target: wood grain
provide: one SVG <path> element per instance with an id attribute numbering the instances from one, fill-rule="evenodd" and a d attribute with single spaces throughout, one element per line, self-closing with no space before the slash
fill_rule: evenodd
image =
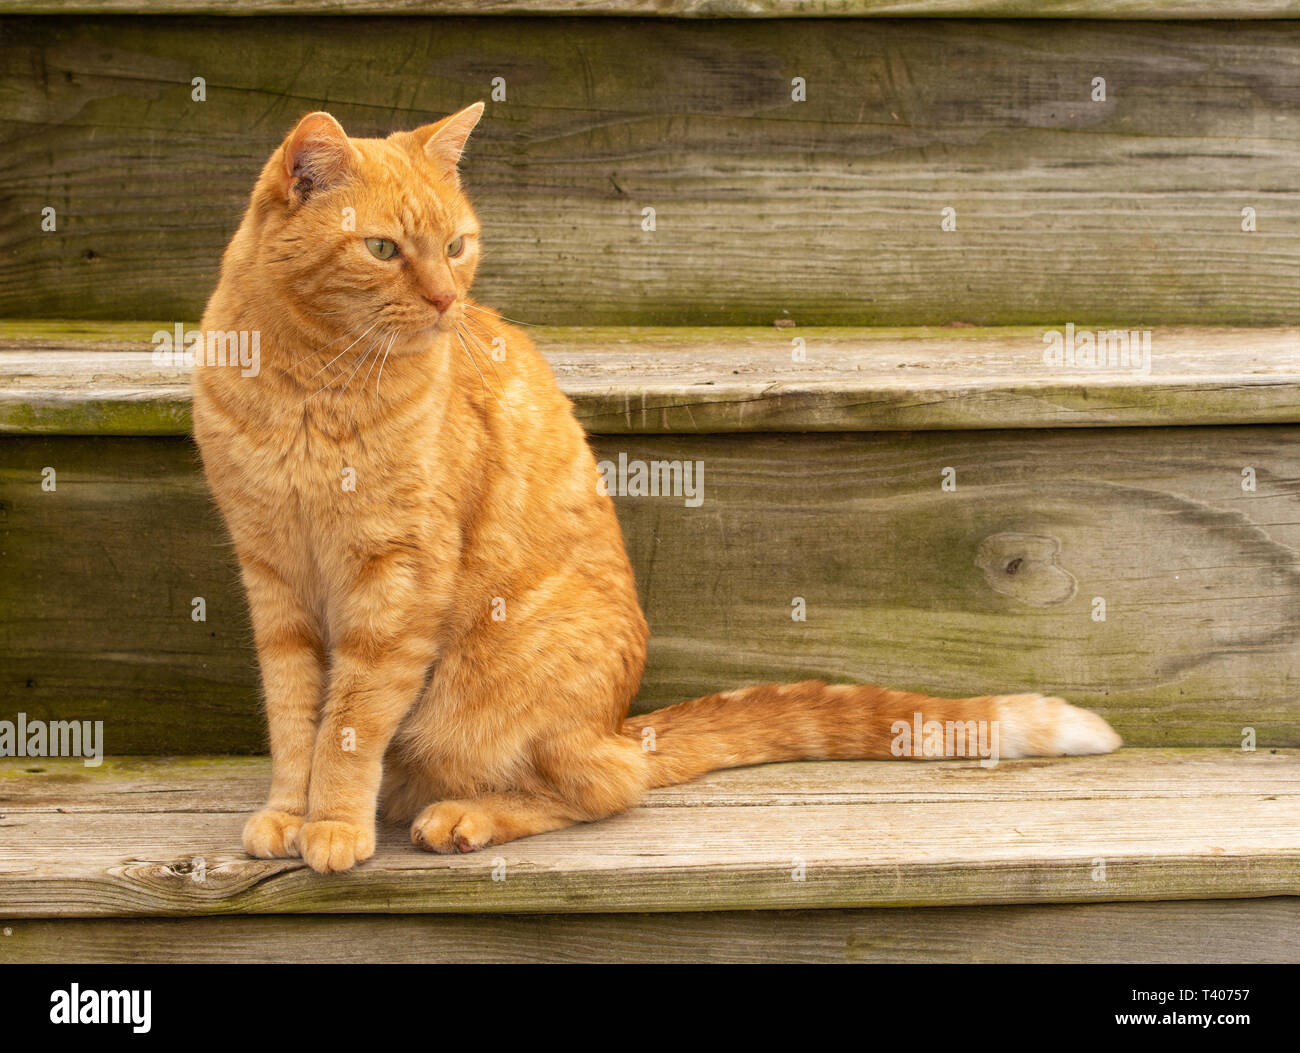
<path id="1" fill-rule="evenodd" d="M 510 316 L 540 324 L 767 324 L 780 317 L 806 324 L 1082 324 L 1131 328 L 1163 324 L 1293 324 L 1300 306 L 1300 189 L 1300 23 L 1266 23 L 541 19 L 87 19 L 5 19 L 0 64 L 0 313 L 11 316 L 197 318 L 260 165 L 301 114 L 326 107 L 358 136 L 415 125 L 490 94 L 492 77 L 505 77 L 508 100 L 491 103 L 463 167 L 485 225 L 486 256 L 478 292 Z M 44 207 L 61 216 L 56 233 L 40 232 Z M 1090 101 L 1095 76 L 1107 78 L 1107 102 Z M 807 102 L 791 101 L 792 77 L 808 82 Z M 191 101 L 193 77 L 206 78 L 207 101 Z M 1258 230 L 1242 232 L 1242 208 L 1256 210 Z M 957 230 L 941 231 L 940 212 L 956 209 Z M 656 231 L 641 229 L 644 208 L 656 209 Z"/>
<path id="2" fill-rule="evenodd" d="M 1300 745 L 1300 429 L 1280 426 L 804 435 L 608 436 L 595 442 L 602 459 L 702 461 L 705 469 L 702 505 L 688 508 L 683 498 L 618 498 L 616 503 L 652 632 L 650 662 L 637 706 L 644 709 L 743 684 L 820 677 L 963 695 L 1031 690 L 1055 691 L 1105 714 L 1132 745 L 1231 746 L 1252 727 L 1261 747 Z M 0 577 L 0 677 L 7 711 L 64 719 L 104 719 L 109 754 L 260 752 L 264 734 L 246 606 L 227 541 L 186 439 L 5 438 L 0 473 L 0 553 L 10 571 Z M 43 467 L 57 468 L 57 492 L 40 490 Z M 206 599 L 206 622 L 190 618 L 195 596 Z M 807 621 L 792 621 L 793 598 L 806 600 Z M 956 491 L 942 491 L 943 468 L 955 469 Z M 1106 601 L 1105 621 L 1093 620 L 1097 597 Z M 1242 490 L 1244 469 L 1254 472 L 1255 490 Z"/>
<path id="3" fill-rule="evenodd" d="M 413 850 L 404 830 L 384 828 L 376 857 L 355 871 L 328 879 L 312 873 L 296 860 L 249 860 L 237 848 L 244 814 L 225 806 L 87 812 L 75 811 L 85 779 L 119 780 L 121 770 L 94 771 L 71 761 L 38 765 L 12 760 L 1 763 L 0 791 L 7 801 L 11 783 L 37 778 L 60 789 L 63 805 L 4 813 L 5 838 L 0 844 L 0 899 L 9 918 L 356 913 L 597 913 L 1246 898 L 1300 894 L 1300 794 L 1268 778 L 1267 792 L 1241 793 L 1260 774 L 1298 767 L 1295 752 L 1219 750 L 1180 777 L 1176 764 L 1153 760 L 1180 791 L 1147 796 L 1141 765 L 1117 764 L 1114 757 L 1005 762 L 992 769 L 967 768 L 984 787 L 1007 786 L 1010 797 L 971 801 L 960 790 L 945 799 L 796 803 L 783 793 L 770 802 L 752 780 L 744 787 L 745 804 L 679 801 L 676 807 L 642 807 L 613 819 L 527 839 L 466 856 L 434 856 Z M 901 766 L 887 761 L 827 764 L 851 790 L 869 791 L 878 771 L 893 783 Z M 706 780 L 723 788 L 736 773 L 715 773 Z M 1037 793 L 1017 792 L 1026 772 L 1031 773 Z M 766 768 L 789 780 L 803 766 Z M 195 782 L 226 776 L 189 769 Z M 952 770 L 965 762 L 939 762 Z"/>
<path id="4" fill-rule="evenodd" d="M 855 431 L 1267 423 L 1300 421 L 1300 328 L 1173 327 L 1152 332 L 1149 373 L 1129 367 L 1063 367 L 1045 364 L 1045 330 L 1039 328 L 945 329 L 608 327 L 591 328 L 541 327 L 532 332 L 589 432 L 602 434 Z M 190 431 L 189 376 L 183 369 L 155 366 L 147 349 L 162 323 L 71 323 L 64 321 L 0 321 L 0 433 L 98 435 L 185 435 Z"/>
<path id="5" fill-rule="evenodd" d="M 0 963 L 288 962 L 489 963 L 495 962 L 764 963 L 794 962 L 1135 963 L 1293 963 L 1300 930 L 1300 897 L 1276 897 L 1263 899 L 1069 905 L 839 910 L 705 912 L 649 914 L 241 916 L 220 918 L 5 920 Z"/>

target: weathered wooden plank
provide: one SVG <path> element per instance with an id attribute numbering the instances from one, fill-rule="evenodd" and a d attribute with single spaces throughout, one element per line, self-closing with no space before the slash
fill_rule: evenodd
<path id="1" fill-rule="evenodd" d="M 684 497 L 618 497 L 618 510 L 652 633 L 650 661 L 638 706 L 647 708 L 746 683 L 822 677 L 965 695 L 1040 688 L 1104 712 L 1130 744 L 1231 746 L 1253 727 L 1261 746 L 1300 746 L 1300 429 L 1269 427 L 776 436 L 608 437 L 597 440 L 598 456 L 611 461 L 698 461 L 704 465 L 702 504 L 689 508 Z M 187 440 L 6 438 L 0 468 L 0 557 L 0 677 L 9 710 L 44 718 L 104 719 L 108 753 L 258 752 L 264 735 L 244 599 L 228 544 Z M 793 598 L 806 600 L 807 621 L 792 621 Z M 192 621 L 193 598 L 206 600 L 206 622 Z M 56 469 L 57 491 L 40 489 L 46 467 Z M 941 490 L 944 468 L 953 468 L 956 491 Z"/>
<path id="2" fill-rule="evenodd" d="M 93 769 L 76 760 L 27 758 L 0 765 L 0 812 L 6 815 L 57 811 L 61 813 L 250 813 L 263 805 L 270 778 L 270 758 L 208 755 L 183 757 L 108 757 Z M 641 805 L 648 808 L 776 806 L 948 802 L 1009 802 L 1061 796 L 1060 772 L 1055 761 L 1020 762 L 1015 781 L 984 780 L 977 765 L 934 763 L 873 765 L 868 781 L 846 777 L 850 770 L 835 762 L 766 765 L 712 774 L 692 782 L 658 790 Z M 1105 761 L 1072 760 L 1071 791 L 1079 800 L 1102 801 L 1111 798 L 1201 797 L 1208 786 L 1217 797 L 1300 794 L 1300 769 L 1292 752 L 1261 748 L 1250 762 L 1247 778 L 1225 781 L 1223 749 L 1125 749 Z"/>
<path id="3" fill-rule="evenodd" d="M 784 794 L 769 802 L 749 783 L 746 804 L 715 803 L 639 808 L 610 820 L 530 838 L 467 856 L 435 856 L 413 850 L 403 828 L 384 828 L 375 858 L 347 875 L 322 879 L 295 860 L 249 860 L 237 848 L 244 815 L 222 806 L 212 811 L 6 811 L 0 853 L 0 912 L 9 917 L 159 916 L 288 913 L 589 913 L 1245 898 L 1300 894 L 1300 794 L 1277 788 L 1244 796 L 1238 789 L 1264 768 L 1296 765 L 1296 753 L 1221 750 L 1210 772 L 1204 762 L 1183 776 L 1179 793 L 1146 797 L 1140 765 L 1108 768 L 1111 758 L 1074 758 L 1051 762 L 1051 787 L 1005 800 L 972 801 L 959 793 L 937 800 L 792 804 Z M 900 766 L 887 761 L 834 764 L 844 781 L 866 789 L 882 768 L 891 778 Z M 1013 785 L 1046 762 L 1012 761 L 977 771 L 982 782 Z M 1088 791 L 1102 781 L 1131 792 L 1092 797 Z M 75 808 L 80 772 L 61 798 Z M 0 767 L 20 773 L 27 761 L 8 760 Z M 81 769 L 111 782 L 121 773 Z M 1177 778 L 1177 765 L 1164 765 L 1165 778 Z M 725 785 L 729 772 L 709 776 Z"/>
<path id="4" fill-rule="evenodd" d="M 442 915 L 244 916 L 223 918 L 0 920 L 0 963 L 106 963 L 308 962 L 463 963 L 521 962 L 736 963 L 823 962 L 925 963 L 1294 963 L 1300 934 L 1300 897 L 1277 897 L 1268 899 L 1026 906 L 596 915 Z"/>
<path id="5" fill-rule="evenodd" d="M 1284 18 L 1300 16 L 1297 0 L 1053 0 L 1049 5 L 1040 0 L 0 0 L 0 14 L 165 14 L 245 16 L 326 14 L 331 15 L 462 15 L 670 17 L 679 18 L 953 17 L 975 18 L 1212 19 Z"/>
<path id="6" fill-rule="evenodd" d="M 0 312 L 11 316 L 198 317 L 259 166 L 300 114 L 327 106 L 356 134 L 388 133 L 489 95 L 493 77 L 505 78 L 507 101 L 491 103 L 464 168 L 485 223 L 486 258 L 478 291 L 510 315 L 541 324 L 762 324 L 787 316 L 803 324 L 1026 323 L 1074 321 L 1127 327 L 1165 323 L 1292 324 L 1299 306 L 1300 25 L 1293 23 L 1189 23 L 530 19 L 89 19 L 6 19 L 0 73 L 6 113 L 0 128 Z M 1107 102 L 1091 102 L 1093 77 L 1107 78 Z M 59 214 L 58 231 L 41 233 L 43 208 Z M 805 78 L 808 101 L 792 102 L 792 78 Z M 193 77 L 206 78 L 206 102 L 191 100 Z M 942 209 L 955 208 L 957 230 L 940 230 Z M 1244 208 L 1255 209 L 1258 230 L 1242 232 Z M 644 208 L 656 209 L 656 230 L 642 230 Z M 389 56 L 383 75 L 375 76 L 374 56 Z"/>
<path id="7" fill-rule="evenodd" d="M 589 431 L 602 434 L 889 430 L 1107 426 L 1300 422 L 1300 328 L 1173 328 L 1151 332 L 1149 354 L 1098 368 L 1047 364 L 1047 330 L 1037 328 L 941 329 L 542 327 L 532 332 Z M 155 366 L 148 350 L 159 323 L 0 322 L 0 434 L 182 435 L 190 429 L 189 376 L 183 369 Z"/>

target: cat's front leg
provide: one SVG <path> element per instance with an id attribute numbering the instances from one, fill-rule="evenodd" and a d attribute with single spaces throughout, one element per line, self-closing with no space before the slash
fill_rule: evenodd
<path id="1" fill-rule="evenodd" d="M 320 873 L 343 872 L 374 853 L 376 812 L 384 755 L 400 722 L 416 700 L 434 656 L 434 642 L 410 635 L 395 639 L 374 638 L 342 645 L 332 656 L 330 685 L 313 755 L 307 823 L 298 831 L 297 844 L 303 860 Z"/>
<path id="2" fill-rule="evenodd" d="M 299 854 L 295 840 L 308 812 L 308 789 L 325 673 L 325 650 L 316 624 L 306 605 L 280 573 L 258 558 L 241 558 L 241 571 L 248 595 L 265 700 L 272 761 L 272 780 L 266 806 L 248 819 L 243 829 L 243 845 L 249 855 L 259 858 L 293 857 Z"/>

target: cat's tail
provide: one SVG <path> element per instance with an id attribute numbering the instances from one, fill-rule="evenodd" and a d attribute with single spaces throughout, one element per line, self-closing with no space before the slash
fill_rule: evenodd
<path id="1" fill-rule="evenodd" d="M 862 685 L 828 685 L 820 680 L 753 687 L 706 696 L 626 719 L 623 732 L 638 737 L 650 762 L 652 787 L 673 785 L 717 769 L 781 761 L 966 757 L 996 762 L 1000 758 L 1108 753 L 1120 747 L 1121 739 L 1103 718 L 1057 698 L 1028 694 L 949 699 Z"/>

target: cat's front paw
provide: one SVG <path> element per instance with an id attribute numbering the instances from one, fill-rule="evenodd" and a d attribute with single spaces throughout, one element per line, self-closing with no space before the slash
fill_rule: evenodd
<path id="1" fill-rule="evenodd" d="M 297 833 L 297 846 L 302 859 L 314 870 L 320 873 L 335 873 L 351 869 L 354 865 L 371 857 L 375 849 L 375 837 L 373 825 L 366 827 L 344 821 L 322 820 L 305 823 Z"/>
<path id="2" fill-rule="evenodd" d="M 300 855 L 295 840 L 305 820 L 303 816 L 268 809 L 264 809 L 250 816 L 243 829 L 242 839 L 245 852 L 256 858 L 288 858 Z"/>

